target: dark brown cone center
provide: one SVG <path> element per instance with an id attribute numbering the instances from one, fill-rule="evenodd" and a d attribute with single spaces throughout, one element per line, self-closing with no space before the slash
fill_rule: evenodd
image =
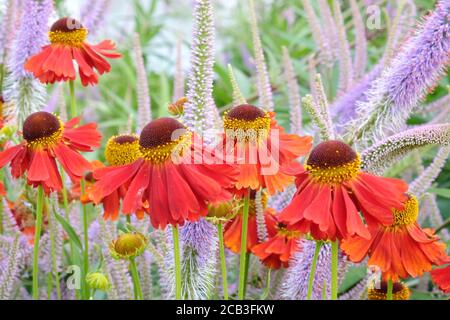
<path id="1" fill-rule="evenodd" d="M 311 166 L 320 168 L 335 167 L 344 165 L 353 161 L 357 158 L 356 152 L 349 146 L 343 142 L 335 140 L 329 140 L 331 141 L 326 141 L 319 144 L 312 150 L 306 163 Z"/>
<path id="2" fill-rule="evenodd" d="M 264 117 L 265 114 L 264 111 L 257 107 L 252 105 L 246 104 L 244 105 L 240 105 L 233 108 L 227 113 L 228 118 L 247 121 L 253 121 L 259 118 Z"/>
<path id="3" fill-rule="evenodd" d="M 83 25 L 77 20 L 73 18 L 69 17 L 64 17 L 54 22 L 50 29 L 50 31 L 55 31 L 68 32 L 75 31 L 75 30 L 83 28 Z"/>
<path id="4" fill-rule="evenodd" d="M 395 293 L 396 293 L 402 290 L 403 289 L 403 285 L 401 283 L 397 282 L 395 282 L 394 284 L 393 282 L 393 287 L 392 292 Z M 387 282 L 383 281 L 380 284 L 380 288 L 379 290 L 384 293 L 387 293 Z"/>
<path id="5" fill-rule="evenodd" d="M 57 117 L 50 113 L 43 111 L 32 114 L 25 119 L 23 126 L 23 137 L 28 141 L 33 141 L 41 138 L 48 137 L 60 129 L 60 122 Z"/>
<path id="6" fill-rule="evenodd" d="M 114 138 L 114 142 L 120 144 L 132 143 L 138 140 L 139 139 L 135 136 L 131 135 L 121 135 Z"/>
<path id="7" fill-rule="evenodd" d="M 151 148 L 159 146 L 175 140 L 182 134 L 186 132 L 186 128 L 178 121 L 174 119 L 170 118 L 161 118 L 151 122 L 145 126 L 141 133 L 139 142 L 141 147 L 147 148 Z"/>

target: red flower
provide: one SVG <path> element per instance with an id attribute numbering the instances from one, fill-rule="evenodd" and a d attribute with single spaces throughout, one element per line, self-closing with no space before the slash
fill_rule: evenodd
<path id="1" fill-rule="evenodd" d="M 271 196 L 278 191 L 283 191 L 285 187 L 294 182 L 294 177 L 285 173 L 286 168 L 299 165 L 294 160 L 300 156 L 305 155 L 311 148 L 312 136 L 301 137 L 291 134 L 286 134 L 283 128 L 279 126 L 274 118 L 274 113 L 266 112 L 252 105 L 240 105 L 227 112 L 224 117 L 224 127 L 226 131 L 223 140 L 223 145 L 227 154 L 231 154 L 237 159 L 240 171 L 235 187 L 239 190 L 249 188 L 256 190 L 266 188 Z"/>
<path id="2" fill-rule="evenodd" d="M 223 164 L 215 164 L 191 163 L 192 151 L 201 152 L 203 147 L 192 143 L 193 135 L 177 120 L 169 118 L 162 118 L 151 122 L 142 130 L 139 141 L 142 157 L 129 164 L 97 170 L 94 174 L 94 178 L 98 180 L 93 193 L 93 197 L 95 204 L 129 182 L 129 186 L 123 204 L 122 211 L 127 214 L 143 209 L 149 213 L 154 228 L 165 228 L 167 224 L 182 225 L 185 220 L 194 221 L 207 214 L 207 203 L 225 201 L 233 195 L 224 189 L 230 187 L 235 181 L 237 170 L 234 166 Z M 177 139 L 172 139 L 173 135 L 177 135 Z"/>
<path id="3" fill-rule="evenodd" d="M 450 265 L 447 266 L 447 267 L 435 269 L 431 271 L 431 276 L 433 281 L 439 288 L 441 290 L 445 293 L 450 293 Z"/>
<path id="4" fill-rule="evenodd" d="M 272 269 L 278 269 L 282 266 L 286 268 L 289 266 L 289 261 L 292 255 L 299 250 L 300 244 L 299 239 L 301 235 L 293 226 L 289 226 L 283 223 L 278 223 L 276 227 L 277 230 L 275 235 L 271 237 L 265 242 L 255 245 L 252 249 L 252 253 L 260 259 L 263 264 Z"/>
<path id="5" fill-rule="evenodd" d="M 423 273 L 431 270 L 433 264 L 440 264 L 448 260 L 445 251 L 445 244 L 438 241 L 439 239 L 428 230 L 423 230 L 416 222 L 418 214 L 418 202 L 415 197 L 412 196 L 406 201 L 404 210 L 393 210 L 394 220 L 392 226 L 377 225 L 370 226 L 371 239 L 369 240 L 356 235 L 343 241 L 340 248 L 346 253 L 351 261 L 355 262 L 359 262 L 369 255 L 368 265 L 377 265 L 381 270 L 383 279 L 396 281 L 400 278 L 415 277 L 421 276 Z"/>
<path id="6" fill-rule="evenodd" d="M 234 253 L 239 253 L 241 248 L 241 241 L 243 209 L 243 199 L 240 199 L 239 204 L 240 208 L 238 214 L 230 221 L 225 225 L 224 236 L 224 245 Z M 250 252 L 253 247 L 259 243 L 258 238 L 258 226 L 256 210 L 255 191 L 251 191 L 250 195 L 248 224 L 247 235 L 247 252 Z M 267 194 L 262 193 L 261 201 L 263 206 L 265 223 L 267 230 L 268 236 L 272 236 L 276 233 L 275 226 L 276 222 L 274 209 L 270 208 L 266 208 L 267 202 Z"/>
<path id="7" fill-rule="evenodd" d="M 296 224 L 298 229 L 305 233 L 310 232 L 315 239 L 322 240 L 344 239 L 355 234 L 370 240 L 370 234 L 360 215 L 360 211 L 367 224 L 375 224 L 380 223 L 386 225 L 392 224 L 393 220 L 391 208 L 403 209 L 403 203 L 407 198 L 404 193 L 407 189 L 407 185 L 401 180 L 379 177 L 360 171 L 360 160 L 358 155 L 345 143 L 338 141 L 327 141 L 319 144 L 311 152 L 305 167 L 298 170 L 296 182 L 297 191 L 291 202 L 280 214 L 280 219 L 290 224 Z"/>
<path id="8" fill-rule="evenodd" d="M 10 147 L 0 153 L 0 168 L 11 162 L 11 173 L 14 178 L 22 177 L 27 171 L 27 183 L 35 187 L 42 185 L 46 193 L 53 191 L 59 191 L 62 187 L 62 180 L 56 162 L 57 159 L 64 170 L 69 176 L 73 182 L 77 182 L 82 178 L 85 171 L 91 168 L 91 164 L 79 154 L 79 151 L 92 151 L 92 148 L 98 147 L 101 139 L 101 136 L 96 129 L 96 124 L 92 123 L 76 127 L 79 122 L 79 118 L 75 118 L 64 124 L 55 116 L 46 112 L 36 112 L 27 117 L 23 125 L 23 136 L 24 140 L 18 145 Z"/>
<path id="9" fill-rule="evenodd" d="M 118 53 L 114 52 L 115 44 L 109 40 L 105 40 L 95 46 L 85 42 L 88 32 L 78 21 L 72 18 L 64 17 L 55 22 L 51 27 L 49 37 L 51 44 L 43 47 L 41 52 L 31 57 L 24 65 L 25 70 L 32 72 L 42 83 L 51 83 L 76 79 L 76 73 L 74 65 L 74 59 L 77 64 L 81 81 L 84 86 L 98 84 L 98 74 L 109 72 L 111 68 L 109 64 L 102 56 L 109 58 L 118 58 L 122 56 Z"/>

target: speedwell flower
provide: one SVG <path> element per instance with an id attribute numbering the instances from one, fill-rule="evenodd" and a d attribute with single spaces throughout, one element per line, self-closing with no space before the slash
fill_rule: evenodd
<path id="1" fill-rule="evenodd" d="M 298 229 L 305 233 L 310 232 L 315 239 L 328 240 L 343 239 L 355 234 L 367 239 L 371 238 L 370 234 L 359 213 L 361 213 L 366 223 L 390 225 L 393 221 L 391 208 L 403 209 L 403 202 L 408 198 L 404 195 L 408 187 L 403 181 L 390 178 L 379 177 L 360 171 L 360 156 L 343 142 L 334 140 L 320 143 L 311 152 L 304 167 L 298 172 L 296 181 L 297 191 L 291 202 L 280 214 L 280 219 L 290 224 L 297 224 Z"/>
<path id="2" fill-rule="evenodd" d="M 310 150 L 312 138 L 308 136 L 302 137 L 292 134 L 286 134 L 283 128 L 278 125 L 274 117 L 274 113 L 266 111 L 252 105 L 239 105 L 226 112 L 224 118 L 225 133 L 223 142 L 227 153 L 233 153 L 241 170 L 235 187 L 239 190 L 267 188 L 270 196 L 279 191 L 283 191 L 285 187 L 293 182 L 295 178 L 283 172 L 288 167 L 297 164 L 294 160 L 300 156 L 304 155 Z M 278 136 L 273 135 L 278 129 Z"/>
<path id="3" fill-rule="evenodd" d="M 384 280 L 380 284 L 379 288 L 376 288 L 373 284 L 369 286 L 368 291 L 368 300 L 387 300 L 387 284 Z M 392 290 L 392 300 L 409 300 L 410 295 L 410 291 L 408 287 L 404 284 L 400 282 L 394 282 Z"/>
<path id="4" fill-rule="evenodd" d="M 431 270 L 433 265 L 438 265 L 448 260 L 445 251 L 445 243 L 439 242 L 439 238 L 433 235 L 431 231 L 420 228 L 416 221 L 417 220 L 419 207 L 417 199 L 413 196 L 409 196 L 409 199 L 405 203 L 405 208 L 402 210 L 393 209 L 394 222 L 390 226 L 378 225 L 369 226 L 371 237 L 369 240 L 357 235 L 343 241 L 341 248 L 352 262 L 359 262 L 369 255 L 368 265 L 377 265 L 381 270 L 383 279 L 396 281 L 400 278 L 404 279 L 410 276 L 417 277 Z"/>
<path id="5" fill-rule="evenodd" d="M 79 181 L 87 170 L 91 169 L 91 164 L 80 155 L 78 151 L 90 151 L 99 146 L 101 135 L 96 129 L 96 124 L 91 123 L 76 127 L 79 122 L 79 118 L 74 118 L 64 124 L 51 113 L 40 111 L 32 114 L 25 119 L 23 126 L 23 140 L 20 144 L 8 148 L 0 153 L 0 168 L 11 162 L 11 173 L 14 178 L 22 177 L 27 171 L 27 183 L 35 187 L 41 184 L 47 194 L 53 191 L 59 191 L 62 187 L 62 182 L 56 161 L 57 160 L 73 182 Z"/>
<path id="6" fill-rule="evenodd" d="M 161 118 L 151 122 L 145 126 L 141 133 L 139 141 L 139 148 L 142 156 L 132 163 L 110 168 L 94 173 L 94 178 L 98 179 L 93 194 L 95 204 L 122 186 L 129 184 L 128 189 L 123 201 L 122 212 L 129 213 L 144 209 L 149 213 L 154 228 L 165 228 L 167 224 L 182 225 L 186 220 L 195 221 L 207 214 L 207 203 L 225 201 L 232 197 L 226 189 L 232 186 L 237 175 L 237 169 L 232 165 L 218 164 L 194 163 L 192 159 L 193 151 L 202 152 L 204 147 L 193 143 L 194 139 L 192 133 L 176 120 L 171 118 Z"/>
<path id="7" fill-rule="evenodd" d="M 118 58 L 122 56 L 118 53 L 114 52 L 115 46 L 112 41 L 106 40 L 96 45 L 91 45 L 85 41 L 88 33 L 88 30 L 82 26 L 80 22 L 72 18 L 65 17 L 56 21 L 50 28 L 49 35 L 50 44 L 43 47 L 41 52 L 31 57 L 24 65 L 25 70 L 32 72 L 42 83 L 51 83 L 76 79 L 76 73 L 74 62 L 75 61 L 79 69 L 79 73 L 81 81 L 84 86 L 98 84 L 98 74 L 102 74 L 110 71 L 111 66 L 102 56 L 109 58 Z"/>

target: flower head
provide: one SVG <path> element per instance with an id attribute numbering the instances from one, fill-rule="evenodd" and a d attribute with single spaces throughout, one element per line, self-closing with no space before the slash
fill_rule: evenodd
<path id="1" fill-rule="evenodd" d="M 92 45 L 86 42 L 88 31 L 80 22 L 72 18 L 65 17 L 56 21 L 51 27 L 49 33 L 50 44 L 43 47 L 41 51 L 29 59 L 25 64 L 25 70 L 32 72 L 42 83 L 52 83 L 59 81 L 75 80 L 76 74 L 73 59 L 77 63 L 82 84 L 86 86 L 90 84 L 93 85 L 98 83 L 98 74 L 102 74 L 110 71 L 110 64 L 102 57 L 111 58 L 118 58 L 122 56 L 114 51 L 115 45 L 111 41 L 106 40 L 97 45 Z"/>
<path id="2" fill-rule="evenodd" d="M 366 225 L 379 223 L 389 225 L 393 223 L 392 208 L 402 209 L 407 185 L 399 180 L 374 176 L 360 170 L 360 156 L 346 144 L 340 141 L 330 140 L 319 144 L 311 152 L 304 167 L 297 174 L 297 191 L 292 201 L 280 214 L 280 219 L 292 225 L 296 224 L 299 230 L 306 233 L 310 232 L 315 239 L 327 240 L 332 239 L 343 239 L 355 234 L 370 240 L 370 234 Z M 360 218 L 360 211 L 365 222 Z"/>
<path id="3" fill-rule="evenodd" d="M 62 186 L 62 180 L 56 162 L 57 159 L 64 170 L 69 176 L 73 182 L 78 182 L 87 170 L 91 169 L 91 164 L 79 154 L 79 151 L 92 151 L 92 148 L 99 146 L 101 136 L 96 129 L 96 125 L 92 123 L 80 126 L 77 126 L 79 122 L 79 118 L 75 118 L 63 124 L 57 117 L 50 113 L 42 111 L 34 113 L 27 117 L 24 122 L 22 132 L 24 140 L 20 144 L 5 149 L 0 155 L 0 167 L 4 167 L 7 163 L 11 163 L 11 173 L 14 178 L 22 177 L 27 171 L 27 183 L 36 187 L 41 184 L 46 192 L 57 191 L 61 190 Z"/>
<path id="4" fill-rule="evenodd" d="M 383 279 L 396 281 L 400 278 L 404 279 L 410 276 L 415 277 L 421 276 L 425 272 L 430 271 L 433 265 L 437 265 L 450 260 L 445 254 L 445 244 L 441 242 L 430 230 L 422 229 L 416 222 L 418 215 L 419 206 L 416 197 L 409 195 L 404 205 L 404 209 L 392 209 L 394 219 L 390 226 L 381 225 L 374 225 L 369 228 L 371 235 L 370 241 L 357 235 L 344 240 L 342 243 L 341 248 L 351 261 L 355 262 L 359 262 L 367 256 L 369 256 L 368 264 L 378 266 L 381 270 Z"/>
<path id="5" fill-rule="evenodd" d="M 109 280 L 108 279 L 103 273 L 97 272 L 90 272 L 86 277 L 86 282 L 90 288 L 105 291 L 109 290 L 110 286 Z"/>
<path id="6" fill-rule="evenodd" d="M 132 134 L 123 134 L 111 137 L 107 142 L 105 150 L 105 157 L 109 164 L 113 166 L 125 165 L 131 163 L 136 160 L 141 156 L 139 148 L 139 136 Z"/>
<path id="7" fill-rule="evenodd" d="M 368 288 L 368 300 L 387 300 L 387 283 L 384 281 L 382 281 L 379 288 L 377 288 L 373 285 Z M 396 282 L 393 284 L 392 295 L 392 300 L 409 300 L 410 295 L 410 291 L 408 287 L 404 284 L 400 282 Z"/>
<path id="8" fill-rule="evenodd" d="M 137 232 L 131 233 L 124 233 L 120 235 L 117 239 L 111 241 L 109 248 L 111 255 L 116 259 L 132 259 L 136 257 L 141 255 L 144 251 L 148 243 L 148 239 L 142 234 Z"/>

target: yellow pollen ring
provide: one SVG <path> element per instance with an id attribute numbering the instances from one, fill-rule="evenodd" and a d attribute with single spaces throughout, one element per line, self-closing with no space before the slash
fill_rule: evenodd
<path id="1" fill-rule="evenodd" d="M 394 222 L 393 225 L 396 226 L 408 225 L 412 224 L 417 221 L 419 209 L 419 204 L 417 198 L 414 196 L 410 195 L 409 199 L 404 203 L 404 209 L 402 210 L 393 209 Z"/>
<path id="2" fill-rule="evenodd" d="M 144 147 L 140 146 L 140 151 L 144 159 L 154 164 L 160 164 L 165 162 L 173 156 L 173 157 L 178 159 L 183 156 L 187 148 L 191 146 L 192 133 L 188 131 L 177 139 L 154 147 Z"/>
<path id="3" fill-rule="evenodd" d="M 84 28 L 80 28 L 72 31 L 49 31 L 49 37 L 51 44 L 60 44 L 72 47 L 81 47 L 87 36 L 88 30 Z"/>
<path id="4" fill-rule="evenodd" d="M 115 140 L 118 136 L 112 136 L 108 141 L 106 145 L 105 152 L 105 157 L 109 164 L 113 166 L 117 166 L 122 165 L 129 164 L 133 162 L 138 159 L 141 155 L 138 136 L 135 136 L 136 140 L 132 142 L 117 143 Z"/>
<path id="5" fill-rule="evenodd" d="M 357 155 L 356 159 L 350 162 L 343 165 L 337 166 L 321 167 L 305 164 L 305 168 L 313 177 L 317 181 L 326 184 L 340 184 L 346 181 L 352 180 L 358 175 L 360 171 L 360 167 L 361 163 L 359 155 Z"/>
<path id="6" fill-rule="evenodd" d="M 48 136 L 39 138 L 32 140 L 26 140 L 26 143 L 27 147 L 35 150 L 38 149 L 47 149 L 57 145 L 62 138 L 64 127 L 62 122 L 60 120 L 60 125 L 59 129 L 55 132 Z"/>
<path id="7" fill-rule="evenodd" d="M 277 227 L 277 234 L 289 238 L 287 239 L 298 238 L 302 235 L 301 234 L 299 231 L 292 231 L 287 229 L 283 227 Z"/>
<path id="8" fill-rule="evenodd" d="M 269 132 L 270 128 L 271 118 L 269 112 L 265 112 L 264 117 L 259 117 L 254 120 L 250 121 L 239 119 L 232 118 L 228 117 L 227 112 L 226 112 L 223 118 L 224 126 L 227 136 L 232 136 L 230 137 L 236 138 L 240 141 L 245 140 L 250 141 L 254 141 L 266 138 Z"/>
<path id="9" fill-rule="evenodd" d="M 376 289 L 373 284 L 368 288 L 368 300 L 387 300 L 387 292 L 384 291 L 380 289 Z M 401 287 L 401 289 L 395 292 L 393 292 L 392 299 L 395 300 L 408 300 L 410 296 L 410 291 L 408 287 L 402 283 L 398 283 Z"/>

